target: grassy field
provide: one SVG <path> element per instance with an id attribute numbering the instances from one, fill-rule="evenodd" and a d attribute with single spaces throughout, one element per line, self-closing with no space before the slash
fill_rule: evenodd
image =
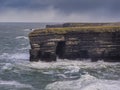
<path id="1" fill-rule="evenodd" d="M 57 34 L 65 34 L 69 32 L 113 32 L 120 31 L 120 26 L 118 25 L 101 25 L 99 26 L 88 26 L 76 27 L 78 26 L 74 27 L 68 27 L 54 28 L 49 28 L 41 29 L 37 29 L 30 33 L 29 36 L 35 36 L 41 34 L 48 34 L 52 33 Z"/>

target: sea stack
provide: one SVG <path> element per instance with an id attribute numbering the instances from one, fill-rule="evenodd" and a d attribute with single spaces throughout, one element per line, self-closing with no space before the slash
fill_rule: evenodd
<path id="1" fill-rule="evenodd" d="M 37 29 L 33 31 L 29 34 L 29 38 L 31 47 L 30 52 L 30 61 L 39 61 L 39 60 L 48 62 L 52 61 L 56 61 L 57 58 L 63 59 L 74 60 L 85 60 L 90 59 L 93 61 L 102 60 L 110 62 L 120 62 L 120 23 L 63 23 L 65 24 L 51 25 L 47 25 L 45 29 Z"/>

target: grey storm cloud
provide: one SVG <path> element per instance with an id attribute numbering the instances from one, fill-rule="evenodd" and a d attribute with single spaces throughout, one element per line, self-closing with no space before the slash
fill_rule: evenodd
<path id="1" fill-rule="evenodd" d="M 35 10 L 35 11 L 40 10 L 44 10 L 50 7 L 52 7 L 54 9 L 64 13 L 72 13 L 76 12 L 77 13 L 84 12 L 88 12 L 96 10 L 102 10 L 102 9 L 112 13 L 114 12 L 115 13 L 120 13 L 120 0 L 0 0 L 0 10 L 9 9 L 7 8 L 22 10 L 32 10 L 30 11 Z"/>
<path id="2" fill-rule="evenodd" d="M 22 21 L 29 22 L 75 22 L 73 21 L 82 22 L 100 22 L 115 21 L 120 21 L 120 0 L 0 0 L 0 22 L 6 22 L 10 21 L 17 22 L 19 21 L 24 22 Z"/>

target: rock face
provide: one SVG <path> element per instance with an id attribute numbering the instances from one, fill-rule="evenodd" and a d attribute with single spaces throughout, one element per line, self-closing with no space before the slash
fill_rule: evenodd
<path id="1" fill-rule="evenodd" d="M 57 57 L 63 59 L 76 60 L 74 59 L 81 60 L 86 59 L 90 59 L 93 61 L 101 60 L 107 61 L 120 62 L 120 26 L 116 25 L 102 24 L 89 26 L 89 25 L 81 27 L 82 26 L 73 27 L 69 27 L 68 22 L 66 25 L 68 25 L 67 27 L 61 27 L 63 25 L 57 25 L 60 26 L 60 27 L 54 26 L 57 28 L 52 28 L 52 26 L 47 26 L 47 28 L 45 29 L 36 30 L 30 33 L 29 36 L 31 48 L 30 51 L 30 61 L 40 61 L 38 60 L 47 61 L 56 61 L 56 59 Z"/>

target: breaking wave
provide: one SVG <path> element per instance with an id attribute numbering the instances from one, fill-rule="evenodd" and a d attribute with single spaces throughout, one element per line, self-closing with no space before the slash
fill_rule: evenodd
<path id="1" fill-rule="evenodd" d="M 32 86 L 27 84 L 23 84 L 19 82 L 15 81 L 6 81 L 0 80 L 0 88 L 1 90 L 3 86 L 5 90 L 7 89 L 12 90 L 17 90 L 17 88 L 20 89 L 28 89 L 26 90 L 30 89 L 28 90 L 33 90 L 33 87 Z"/>
<path id="2" fill-rule="evenodd" d="M 40 28 L 32 28 L 30 29 L 24 29 L 24 31 L 30 31 L 28 32 L 33 31 Z"/>
<path id="3" fill-rule="evenodd" d="M 82 77 L 80 79 L 76 80 L 61 81 L 58 81 L 51 84 L 49 84 L 46 86 L 46 90 L 120 90 L 119 84 L 120 86 L 120 81 L 118 80 L 119 81 L 111 80 L 105 80 L 97 79 L 97 78 L 92 76 L 88 74 L 84 74 L 86 75 L 82 75 Z"/>
<path id="4" fill-rule="evenodd" d="M 25 53 L 14 53 L 16 54 L 2 53 L 4 54 L 0 55 L 0 59 L 16 59 L 14 60 L 18 59 L 22 60 L 29 59 L 29 54 Z"/>
<path id="5" fill-rule="evenodd" d="M 81 67 L 88 68 L 95 68 L 93 69 L 97 68 L 110 66 L 114 66 L 120 64 L 120 63 L 112 63 L 101 61 L 96 62 L 84 61 L 78 61 L 72 60 L 74 61 L 65 59 L 63 60 L 60 59 L 56 62 L 41 62 L 43 61 L 36 62 L 32 62 L 30 65 L 30 67 L 38 69 L 43 69 L 47 68 L 45 69 L 52 68 L 60 68 L 67 69 L 71 68 L 69 69 L 74 68 L 83 68 Z"/>
<path id="6" fill-rule="evenodd" d="M 16 39 L 27 39 L 28 41 L 28 37 L 24 36 L 17 36 Z"/>

